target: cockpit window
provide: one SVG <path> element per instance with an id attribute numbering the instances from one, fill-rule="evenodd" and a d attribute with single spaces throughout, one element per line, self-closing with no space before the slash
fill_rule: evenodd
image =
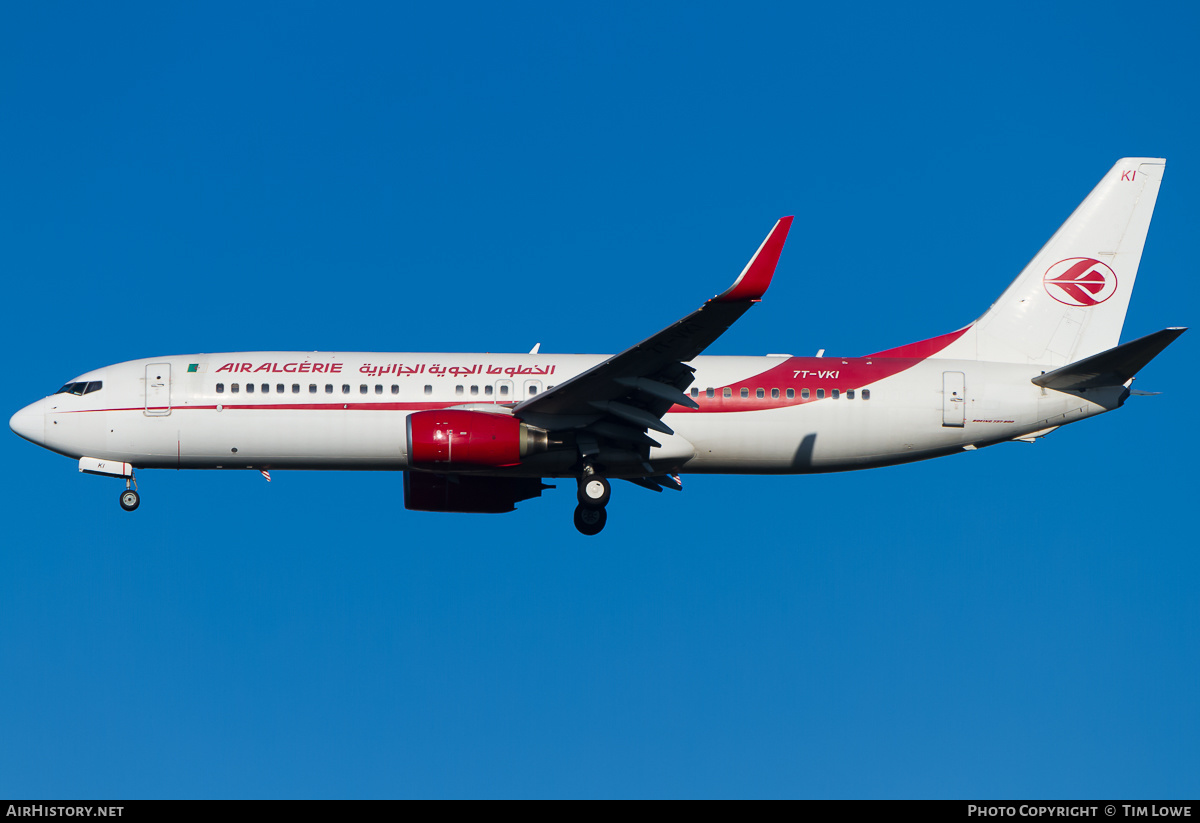
<path id="1" fill-rule="evenodd" d="M 100 390 L 103 385 L 102 381 L 79 381 L 68 383 L 58 390 L 55 394 L 62 393 L 67 393 L 79 396 Z"/>

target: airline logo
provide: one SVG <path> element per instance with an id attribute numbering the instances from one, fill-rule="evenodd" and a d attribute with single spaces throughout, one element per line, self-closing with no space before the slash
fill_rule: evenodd
<path id="1" fill-rule="evenodd" d="M 1083 307 L 1094 306 L 1104 302 L 1114 294 L 1117 288 L 1117 278 L 1115 272 L 1103 262 L 1090 258 L 1071 258 L 1059 262 L 1050 267 L 1044 276 L 1044 287 L 1049 295 L 1059 302 L 1070 306 Z"/>

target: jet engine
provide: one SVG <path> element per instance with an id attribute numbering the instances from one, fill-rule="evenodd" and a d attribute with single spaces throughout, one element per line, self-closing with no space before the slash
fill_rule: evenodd
<path id="1" fill-rule="evenodd" d="M 516 465 L 526 457 L 546 451 L 549 443 L 547 431 L 529 426 L 508 414 L 463 410 L 447 409 L 415 412 L 407 417 L 407 449 L 409 465 L 415 468 L 434 470 L 493 468 Z"/>

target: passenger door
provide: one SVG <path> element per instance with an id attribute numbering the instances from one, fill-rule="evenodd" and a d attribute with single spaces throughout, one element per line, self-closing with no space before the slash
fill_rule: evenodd
<path id="1" fill-rule="evenodd" d="M 170 395 L 171 375 L 171 365 L 167 363 L 147 364 L 145 368 L 145 416 L 168 416 L 171 412 L 171 399 Z"/>

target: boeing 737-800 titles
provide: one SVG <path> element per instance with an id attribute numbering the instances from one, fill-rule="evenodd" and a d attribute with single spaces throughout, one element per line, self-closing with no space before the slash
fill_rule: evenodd
<path id="1" fill-rule="evenodd" d="M 936 457 L 1012 440 L 1032 440 L 1066 424 L 1116 409 L 1130 396 L 1133 376 L 1185 330 L 1171 327 L 1120 345 L 1120 336 L 1165 165 L 1162 159 L 1128 158 L 1119 161 L 985 314 L 962 329 L 884 351 L 858 357 L 702 356 L 702 352 L 766 293 L 793 218 L 780 219 L 732 286 L 688 316 L 617 355 L 386 353 L 252 352 L 155 357 L 112 365 L 83 374 L 11 417 L 12 430 L 33 443 L 77 460 L 80 471 L 126 479 L 120 506 L 132 512 L 140 502 L 133 473 L 138 469 L 403 470 L 406 508 L 442 512 L 505 512 L 542 493 L 544 478 L 573 478 L 579 483 L 575 525 L 584 534 L 597 534 L 605 526 L 611 479 L 623 479 L 651 490 L 681 489 L 681 473 L 808 473 L 870 468 Z"/>

